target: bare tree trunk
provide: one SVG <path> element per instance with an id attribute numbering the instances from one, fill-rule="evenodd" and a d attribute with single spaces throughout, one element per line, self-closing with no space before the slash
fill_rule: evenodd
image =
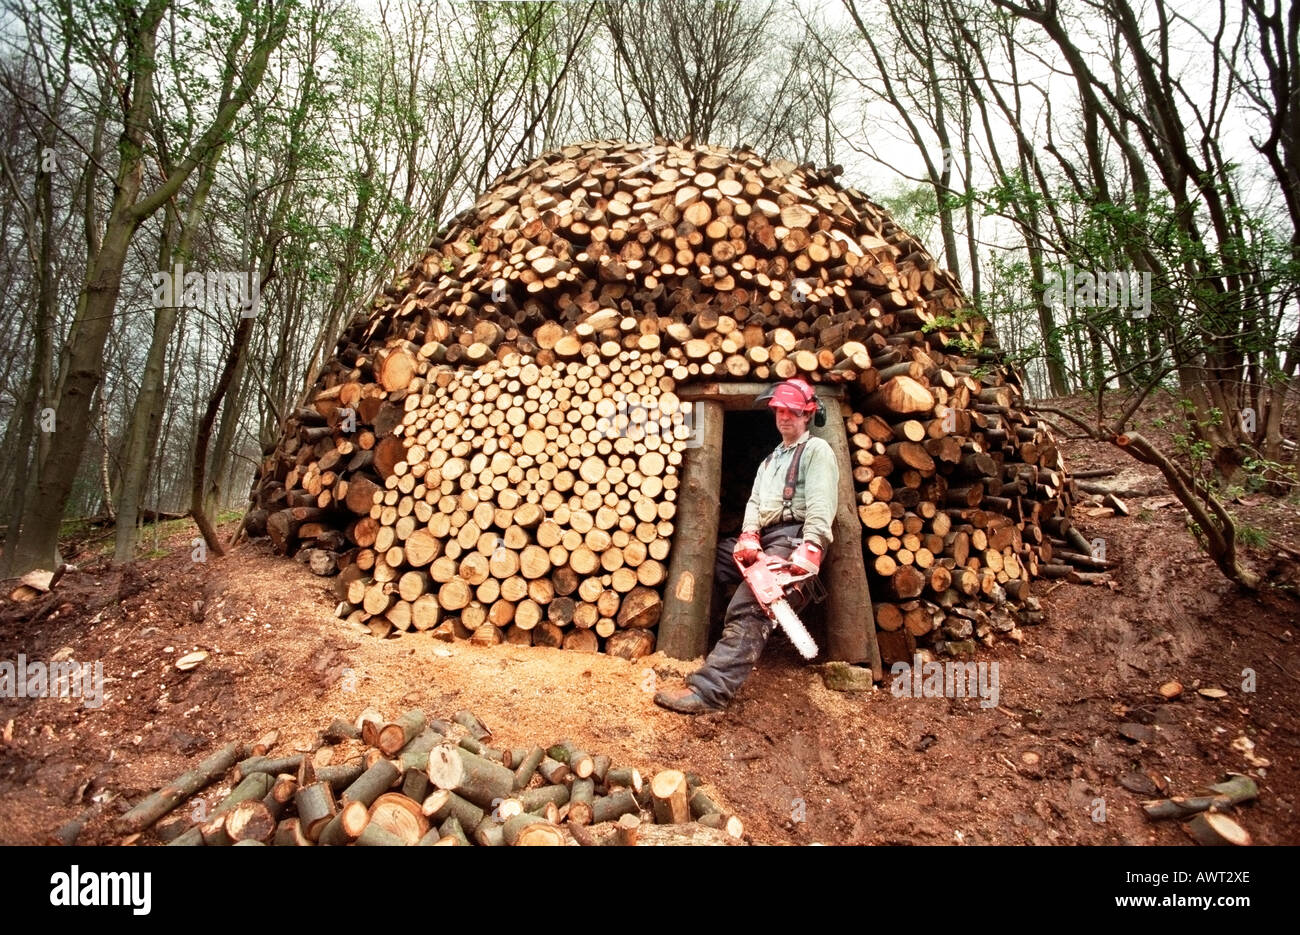
<path id="1" fill-rule="evenodd" d="M 225 555 L 219 537 L 206 512 L 204 505 L 206 466 L 213 426 L 222 401 L 233 379 L 247 345 L 255 317 L 241 317 L 237 327 L 232 345 L 216 385 L 208 401 L 206 409 L 199 423 L 193 462 L 190 511 L 209 549 L 218 556 Z"/>
<path id="2" fill-rule="evenodd" d="M 98 400 L 99 432 L 101 444 L 100 471 L 100 479 L 102 494 L 104 501 L 104 512 L 111 520 L 115 519 L 115 514 L 109 464 L 109 437 L 107 413 L 108 403 L 104 396 L 102 382 L 99 387 Z"/>
<path id="3" fill-rule="evenodd" d="M 241 352 L 231 382 L 228 402 L 223 408 L 207 472 L 208 482 L 205 496 L 207 510 L 214 514 L 219 513 L 228 491 L 222 490 L 221 481 L 226 474 L 235 434 L 242 416 L 241 404 L 243 393 L 244 376 L 247 364 L 248 353 Z"/>
<path id="4" fill-rule="evenodd" d="M 163 381 L 166 354 L 177 318 L 177 306 L 173 304 L 158 307 L 155 311 L 153 331 L 125 444 L 123 470 L 119 488 L 119 509 L 115 532 L 114 562 L 133 561 L 137 542 L 139 509 L 144 495 L 162 413 L 164 394 Z M 185 256 L 185 250 L 173 251 L 171 236 L 175 217 L 169 206 L 159 253 L 160 268 L 167 271 L 174 256 Z M 180 291 L 179 287 L 173 291 L 175 300 L 179 301 Z"/>
<path id="5" fill-rule="evenodd" d="M 138 534 L 138 518 L 151 464 L 150 455 L 155 450 L 165 397 L 163 384 L 166 354 L 177 322 L 182 283 L 174 283 L 173 303 L 156 308 L 153 331 L 125 449 L 125 460 L 120 488 L 118 520 L 116 524 L 114 562 L 126 562 L 134 559 Z M 175 251 L 171 249 L 170 237 L 165 232 L 160 253 L 160 268 L 170 274 L 172 260 L 190 260 L 193 238 L 200 222 L 224 147 L 219 146 L 205 162 L 181 228 Z M 169 231 L 175 215 L 170 215 L 164 230 Z"/>
<path id="6" fill-rule="evenodd" d="M 6 526 L 3 572 L 5 577 L 20 572 L 14 544 L 20 539 L 24 506 L 31 498 L 41 474 L 42 457 L 48 447 L 48 438 L 34 433 L 41 422 L 41 411 L 50 398 L 52 374 L 52 333 L 58 297 L 53 268 L 53 202 L 51 173 L 43 171 L 37 174 L 32 222 L 40 227 L 40 252 L 32 258 L 37 272 L 38 289 L 34 312 L 34 345 L 30 376 L 10 422 L 18 426 L 17 437 L 12 448 L 8 446 L 10 432 L 6 432 L 6 449 L 14 459 L 16 467 L 5 510 Z M 55 129 L 47 124 L 47 135 L 42 141 L 47 146 L 53 146 Z M 33 453 L 34 436 L 37 444 Z"/>

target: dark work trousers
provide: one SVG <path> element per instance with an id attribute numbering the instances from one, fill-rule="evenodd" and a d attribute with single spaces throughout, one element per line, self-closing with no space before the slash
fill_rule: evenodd
<path id="1" fill-rule="evenodd" d="M 738 585 L 726 611 L 721 638 L 709 654 L 703 667 L 686 678 L 686 682 L 705 702 L 718 707 L 726 706 L 751 673 L 767 641 L 777 624 L 769 618 L 741 576 L 732 553 L 738 537 L 731 537 L 718 543 L 715 562 L 714 601 L 733 585 Z M 788 558 L 795 548 L 795 541 L 801 536 L 803 524 L 799 521 L 770 526 L 760 531 L 761 548 L 766 554 Z M 797 614 L 808 602 L 807 594 L 797 591 L 786 596 L 791 607 Z"/>

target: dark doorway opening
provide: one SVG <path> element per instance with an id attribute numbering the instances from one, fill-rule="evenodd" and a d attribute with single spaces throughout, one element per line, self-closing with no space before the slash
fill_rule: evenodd
<path id="1" fill-rule="evenodd" d="M 723 444 L 719 490 L 720 507 L 719 538 L 739 535 L 742 526 L 745 508 L 751 492 L 756 471 L 762 461 L 782 441 L 770 411 L 766 409 L 725 411 L 724 417 Z"/>

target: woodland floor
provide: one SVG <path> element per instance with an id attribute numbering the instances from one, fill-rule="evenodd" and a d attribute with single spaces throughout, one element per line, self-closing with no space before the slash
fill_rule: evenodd
<path id="1" fill-rule="evenodd" d="M 1189 794 L 1235 770 L 1256 776 L 1261 797 L 1236 815 L 1258 844 L 1300 844 L 1300 603 L 1273 587 L 1253 597 L 1238 592 L 1198 550 L 1158 474 L 1101 442 L 1064 441 L 1069 468 L 1116 467 L 1120 485 L 1146 494 L 1128 498 L 1132 518 L 1076 519 L 1088 536 L 1105 538 L 1109 557 L 1120 559 L 1114 588 L 1035 582 L 1049 622 L 979 653 L 978 661 L 999 663 L 1000 702 L 894 697 L 885 684 L 865 695 L 831 692 L 778 635 L 728 712 L 692 719 L 655 708 L 650 690 L 695 667 L 656 655 L 636 662 L 549 649 L 444 644 L 418 632 L 383 641 L 347 632 L 332 615 L 335 600 L 305 566 L 273 555 L 266 540 L 243 544 L 225 557 L 192 563 L 189 530 L 177 529 L 168 554 L 120 568 L 86 554 L 53 594 L 29 604 L 0 603 L 0 660 L 102 660 L 106 681 L 104 706 L 92 710 L 76 699 L 0 699 L 0 843 L 37 843 L 105 790 L 133 803 L 229 740 L 247 741 L 278 727 L 282 754 L 311 741 L 335 717 L 353 718 L 369 705 L 392 717 L 412 704 L 442 717 L 471 708 L 495 731 L 494 744 L 514 747 L 568 738 L 647 774 L 670 766 L 699 773 L 711 794 L 741 817 L 753 842 L 772 844 L 1189 844 L 1178 822 L 1148 822 L 1138 803 L 1159 793 Z M 1247 552 L 1254 566 L 1294 586 L 1300 574 L 1276 543 L 1300 549 L 1300 497 L 1276 500 L 1257 493 L 1233 508 L 1275 544 Z M 111 807 L 82 833 L 81 843 L 112 844 Z M 209 650 L 209 659 L 187 674 L 173 668 L 180 654 Z M 1174 678 L 1187 687 L 1181 698 L 1165 703 L 1156 688 Z M 1222 701 L 1200 696 L 1201 686 L 1227 689 Z M 1242 691 L 1245 669 L 1255 673 L 1255 691 Z"/>

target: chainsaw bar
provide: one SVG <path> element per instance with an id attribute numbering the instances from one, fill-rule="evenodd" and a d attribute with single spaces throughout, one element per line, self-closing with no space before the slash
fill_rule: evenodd
<path id="1" fill-rule="evenodd" d="M 747 566 L 737 561 L 737 565 L 755 597 L 764 608 L 766 613 L 782 628 L 797 650 L 804 658 L 810 660 L 816 656 L 818 651 L 817 645 L 786 599 L 786 589 L 791 586 L 816 587 L 821 584 L 814 574 L 792 575 L 784 562 L 760 552 L 758 560 Z"/>
<path id="2" fill-rule="evenodd" d="M 818 648 L 815 642 L 791 607 L 783 598 L 774 602 L 770 608 L 773 616 L 797 650 L 807 660 L 812 660 L 817 654 Z"/>

